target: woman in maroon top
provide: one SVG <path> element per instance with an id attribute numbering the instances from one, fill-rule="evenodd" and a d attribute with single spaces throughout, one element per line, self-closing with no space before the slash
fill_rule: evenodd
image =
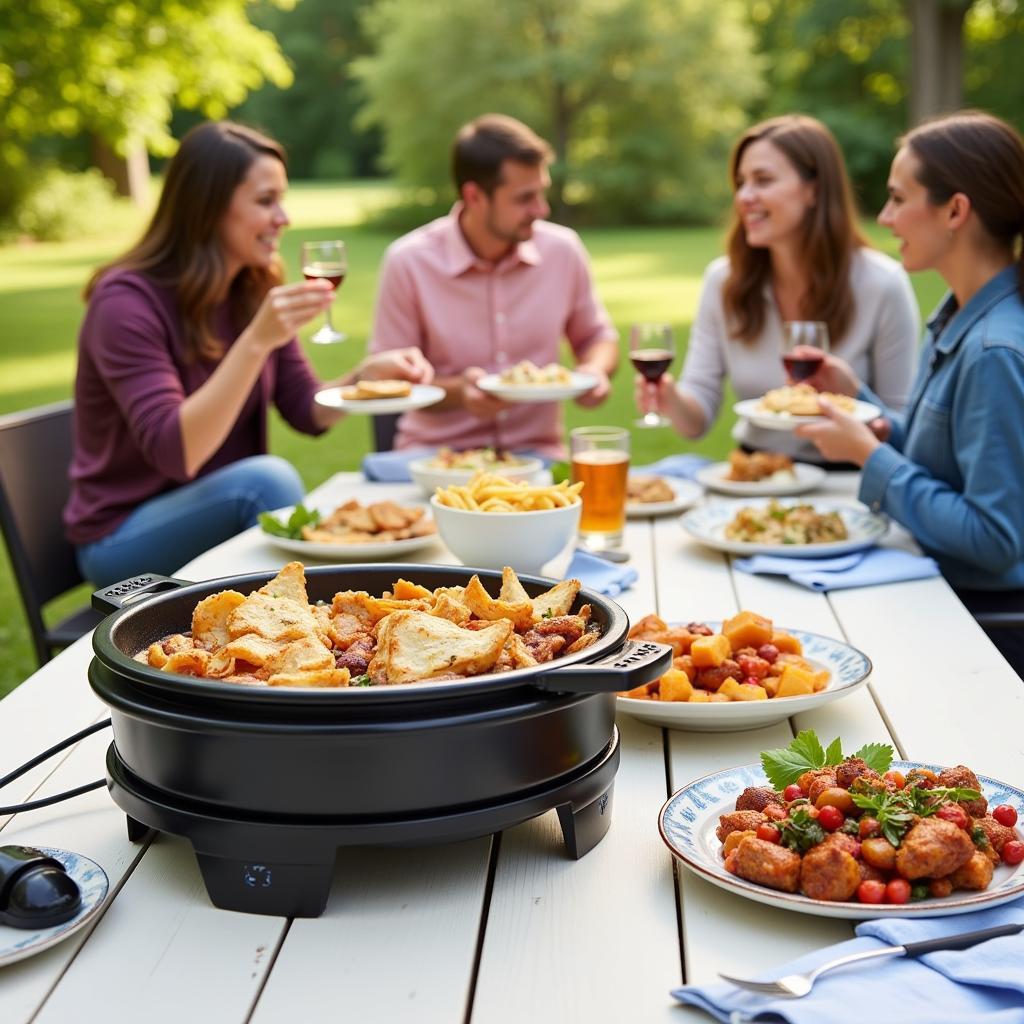
<path id="1" fill-rule="evenodd" d="M 95 273 L 86 290 L 88 309 L 80 332 L 70 496 L 64 521 L 84 575 L 99 586 L 142 572 L 170 572 L 210 547 L 255 523 L 258 512 L 299 502 L 305 492 L 296 470 L 284 460 L 267 454 L 267 409 L 272 402 L 288 423 L 306 434 L 320 434 L 342 415 L 315 404 L 314 395 L 322 386 L 295 338 L 296 330 L 325 311 L 334 293 L 324 279 L 285 285 L 278 253 L 279 236 L 289 221 L 281 203 L 287 185 L 284 152 L 276 142 L 244 126 L 218 121 L 190 130 L 168 167 L 159 205 L 141 240 L 128 253 Z M 339 384 L 365 377 L 429 380 L 433 372 L 417 348 L 370 356 Z"/>

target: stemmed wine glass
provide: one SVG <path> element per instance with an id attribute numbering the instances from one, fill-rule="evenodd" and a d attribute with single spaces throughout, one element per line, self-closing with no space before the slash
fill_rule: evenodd
<path id="1" fill-rule="evenodd" d="M 828 327 L 825 322 L 809 321 L 789 321 L 783 323 L 783 363 L 791 379 L 798 383 L 812 377 L 821 367 L 830 348 Z"/>
<path id="2" fill-rule="evenodd" d="M 632 325 L 630 337 L 630 356 L 633 366 L 650 384 L 655 385 L 669 368 L 674 357 L 675 347 L 672 329 L 668 324 L 646 323 Z M 669 421 L 654 409 L 645 412 L 642 418 L 634 422 L 641 427 L 661 427 L 669 425 Z"/>
<path id="3" fill-rule="evenodd" d="M 345 243 L 341 241 L 315 241 L 303 243 L 301 249 L 302 273 L 307 280 L 324 279 L 328 280 L 336 292 L 345 278 L 347 268 L 347 255 Z M 333 328 L 330 307 L 325 310 L 325 324 L 311 336 L 310 341 L 317 344 L 330 344 L 346 340 L 347 336 Z"/>

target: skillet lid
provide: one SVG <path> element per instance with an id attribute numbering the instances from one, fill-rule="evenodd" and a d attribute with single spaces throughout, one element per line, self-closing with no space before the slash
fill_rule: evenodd
<path id="1" fill-rule="evenodd" d="M 93 635 L 93 648 L 97 661 L 143 688 L 170 700 L 259 702 L 261 706 L 268 704 L 336 705 L 340 702 L 360 707 L 372 704 L 442 699 L 532 686 L 555 691 L 602 692 L 631 687 L 630 671 L 614 665 L 600 673 L 617 672 L 617 677 L 598 686 L 586 686 L 584 681 L 592 676 L 577 669 L 565 675 L 565 686 L 558 686 L 556 677 L 562 669 L 599 662 L 621 649 L 629 627 L 627 614 L 614 601 L 586 589 L 579 592 L 570 613 L 590 603 L 593 621 L 600 626 L 600 639 L 585 650 L 540 665 L 460 679 L 362 687 L 308 688 L 253 686 L 165 673 L 135 659 L 135 655 L 171 634 L 189 632 L 195 604 L 211 595 L 230 588 L 247 595 L 275 577 L 275 572 L 260 572 L 195 583 L 144 576 L 145 586 L 129 580 L 94 595 L 93 604 L 103 610 L 123 604 L 98 625 Z M 378 597 L 401 577 L 431 589 L 467 584 L 475 573 L 493 597 L 501 586 L 501 572 L 470 567 L 387 563 L 305 567 L 309 602 L 330 602 L 337 591 L 361 590 Z M 523 574 L 519 579 L 531 598 L 549 589 L 557 581 Z M 152 586 L 170 588 L 134 599 L 131 595 Z M 660 660 L 658 674 L 667 667 Z"/>

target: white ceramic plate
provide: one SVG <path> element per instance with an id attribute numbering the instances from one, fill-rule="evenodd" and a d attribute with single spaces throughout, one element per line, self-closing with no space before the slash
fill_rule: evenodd
<path id="1" fill-rule="evenodd" d="M 768 478 L 758 481 L 734 481 L 727 478 L 730 468 L 729 462 L 720 462 L 703 467 L 696 475 L 698 482 L 710 490 L 726 494 L 741 496 L 783 496 L 800 494 L 811 490 L 823 482 L 827 475 L 824 468 L 806 463 L 793 463 L 793 474 L 781 473 L 775 478 Z"/>
<path id="2" fill-rule="evenodd" d="M 502 382 L 498 373 L 486 374 L 476 382 L 480 389 L 508 402 L 531 403 L 567 400 L 577 397 L 593 389 L 597 383 L 597 379 L 590 374 L 571 371 L 569 384 L 531 385 L 515 385 Z"/>
<path id="3" fill-rule="evenodd" d="M 437 533 L 400 540 L 354 544 L 310 541 L 277 536 L 261 530 L 261 536 L 268 543 L 278 548 L 307 558 L 343 562 L 359 562 L 381 560 L 388 560 L 392 557 L 407 554 L 435 544 L 439 539 Z M 277 509 L 271 514 L 285 522 L 294 508 Z M 334 509 L 321 509 L 322 518 L 326 518 Z"/>
<path id="4" fill-rule="evenodd" d="M 83 928 L 94 918 L 101 907 L 109 887 L 107 875 L 101 866 L 83 855 L 45 846 L 35 846 L 38 850 L 62 863 L 68 874 L 79 886 L 82 898 L 82 905 L 78 914 L 70 920 L 54 927 L 36 930 L 15 928 L 0 924 L 0 967 L 28 957 L 51 947 Z"/>
<path id="5" fill-rule="evenodd" d="M 803 647 L 804 657 L 818 669 L 827 669 L 831 675 L 826 689 L 814 694 L 754 701 L 741 701 L 698 703 L 643 700 L 618 696 L 616 709 L 653 725 L 690 731 L 709 732 L 725 732 L 764 727 L 847 696 L 854 692 L 867 682 L 872 669 L 871 660 L 860 651 L 839 640 L 779 625 L 776 630 L 798 637 Z M 707 625 L 716 632 L 720 630 L 721 622 L 707 621 Z"/>
<path id="6" fill-rule="evenodd" d="M 649 518 L 678 513 L 692 506 L 704 496 L 703 488 L 696 482 L 686 479 L 662 476 L 664 480 L 675 493 L 675 497 L 670 501 L 642 503 L 638 502 L 627 502 L 626 509 L 627 517 L 633 519 Z M 648 474 L 637 473 L 636 476 L 642 477 Z"/>
<path id="7" fill-rule="evenodd" d="M 415 384 L 409 395 L 401 398 L 357 400 L 347 400 L 342 397 L 342 389 L 338 387 L 325 389 L 315 394 L 315 401 L 325 407 L 342 410 L 350 414 L 368 414 L 372 415 L 400 413 L 429 406 L 441 401 L 445 396 L 445 390 L 435 385 Z"/>
<path id="8" fill-rule="evenodd" d="M 760 764 L 751 764 L 711 774 L 688 785 L 669 798 L 659 814 L 659 829 L 668 847 L 688 868 L 715 885 L 760 903 L 804 913 L 837 918 L 858 919 L 886 917 L 921 918 L 960 914 L 1009 902 L 1024 893 L 1024 863 L 1012 867 L 1001 863 L 995 869 L 993 881 L 986 890 L 979 892 L 956 891 L 948 897 L 927 899 L 900 905 L 824 901 L 770 889 L 728 873 L 720 853 L 721 844 L 715 835 L 720 815 L 734 810 L 736 797 L 747 787 L 768 785 Z M 1016 807 L 1019 817 L 1024 818 L 1024 791 L 986 777 L 978 776 L 981 789 L 990 806 L 1006 803 Z M 894 761 L 891 768 L 905 772 L 916 766 L 939 770 L 936 766 L 914 762 Z"/>
<path id="9" fill-rule="evenodd" d="M 888 529 L 888 520 L 872 513 L 862 505 L 824 499 L 811 502 L 816 511 L 823 513 L 838 511 L 847 527 L 848 537 L 844 540 L 824 543 L 802 544 L 760 543 L 726 539 L 724 530 L 742 508 L 766 505 L 770 499 L 756 498 L 703 505 L 684 514 L 681 519 L 682 527 L 695 539 L 714 549 L 741 556 L 768 554 L 797 558 L 816 558 L 849 553 L 871 547 L 884 537 Z M 782 502 L 787 506 L 800 502 Z"/>
<path id="10" fill-rule="evenodd" d="M 762 428 L 786 431 L 792 431 L 800 424 L 817 422 L 823 417 L 817 416 L 795 416 L 791 414 L 770 412 L 760 409 L 761 399 L 748 399 L 736 403 L 732 410 L 739 416 Z M 854 417 L 863 422 L 868 422 L 880 416 L 881 410 L 873 404 L 855 400 L 853 413 Z"/>
<path id="11" fill-rule="evenodd" d="M 454 484 L 463 485 L 467 484 L 477 471 L 470 469 L 448 468 L 438 468 L 430 465 L 434 457 L 429 456 L 410 461 L 409 466 L 410 475 L 426 494 L 433 495 L 436 487 L 447 487 Z M 512 480 L 531 480 L 545 466 L 542 459 L 530 456 L 516 456 L 521 462 L 517 465 L 501 466 L 485 470 Z"/>

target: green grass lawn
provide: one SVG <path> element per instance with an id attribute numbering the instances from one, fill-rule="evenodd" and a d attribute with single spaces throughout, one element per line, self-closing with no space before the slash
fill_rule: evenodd
<path id="1" fill-rule="evenodd" d="M 92 269 L 124 249 L 141 227 L 145 214 L 126 207 L 101 240 L 0 247 L 0 412 L 10 412 L 70 397 L 75 367 L 75 339 L 83 309 L 79 292 Z M 721 231 L 706 229 L 593 229 L 584 233 L 601 295 L 625 341 L 631 321 L 663 321 L 673 324 L 684 346 L 695 309 L 704 266 L 720 252 Z M 343 237 L 349 246 L 350 273 L 335 305 L 334 322 L 350 335 L 349 343 L 328 347 L 310 346 L 308 352 L 322 378 L 332 378 L 352 366 L 365 352 L 380 258 L 392 235 L 365 226 L 366 215 L 386 203 L 395 195 L 387 185 L 364 183 L 333 185 L 294 184 L 287 203 L 293 224 L 284 241 L 283 256 L 295 276 L 299 243 L 308 238 Z M 361 417 L 352 417 L 318 440 L 296 434 L 275 418 L 271 432 L 272 450 L 294 462 L 310 488 L 338 470 L 355 469 L 370 444 L 369 426 Z M 4 549 L 0 554 L 0 697 L 36 668 L 19 599 Z M 692 450 L 719 457 L 730 449 L 731 416 L 723 416 L 708 436 L 697 444 L 682 441 L 669 430 L 637 431 L 633 433 L 633 463 L 641 464 L 675 451 Z M 567 406 L 567 424 L 630 423 L 636 416 L 632 395 L 632 372 L 625 361 L 609 401 L 598 410 L 583 410 L 571 403 Z M 932 275 L 919 275 L 914 282 L 923 309 L 930 309 L 941 293 L 941 282 Z M 50 612 L 55 615 L 85 594 L 84 590 L 55 603 Z M 872 238 L 884 248 L 892 249 L 883 233 L 872 228 Z"/>

